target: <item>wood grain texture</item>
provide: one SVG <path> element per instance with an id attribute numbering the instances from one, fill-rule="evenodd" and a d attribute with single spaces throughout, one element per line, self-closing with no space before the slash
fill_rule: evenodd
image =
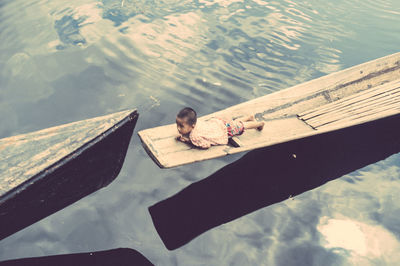
<path id="1" fill-rule="evenodd" d="M 375 87 L 366 91 L 363 91 L 347 97 L 341 99 L 325 105 L 319 106 L 303 114 L 298 114 L 305 120 L 316 117 L 325 113 L 328 113 L 334 110 L 339 110 L 345 108 L 351 107 L 352 104 L 361 106 L 372 101 L 375 102 L 381 99 L 387 99 L 387 97 L 397 96 L 400 91 L 400 81 L 396 80 L 387 84 Z"/>
<path id="2" fill-rule="evenodd" d="M 400 79 L 377 87 L 372 88 L 365 92 L 357 93 L 350 97 L 345 98 L 337 102 L 334 102 L 317 108 L 303 116 L 298 117 L 314 128 L 318 129 L 324 126 L 344 125 L 353 121 L 359 121 L 367 119 L 374 119 L 382 116 L 379 114 L 392 110 L 394 111 L 400 108 Z"/>

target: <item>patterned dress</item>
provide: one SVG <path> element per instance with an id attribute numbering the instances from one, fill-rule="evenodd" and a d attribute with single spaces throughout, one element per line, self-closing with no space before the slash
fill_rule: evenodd
<path id="1" fill-rule="evenodd" d="M 203 148 L 208 148 L 213 145 L 226 145 L 228 142 L 228 138 L 233 136 L 242 134 L 244 130 L 243 123 L 240 121 L 235 121 L 235 120 L 227 122 L 221 119 L 217 118 L 211 118 L 210 120 L 204 121 L 198 121 L 195 127 L 188 136 L 192 144 L 198 147 Z"/>

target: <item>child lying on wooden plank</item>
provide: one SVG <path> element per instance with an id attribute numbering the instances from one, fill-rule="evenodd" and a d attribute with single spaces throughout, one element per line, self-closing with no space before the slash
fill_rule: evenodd
<path id="1" fill-rule="evenodd" d="M 264 122 L 255 121 L 254 116 L 248 116 L 244 118 L 228 121 L 221 118 L 214 117 L 206 121 L 197 121 L 197 114 L 191 107 L 185 107 L 177 114 L 176 121 L 178 131 L 180 135 L 176 138 L 179 140 L 186 143 L 190 143 L 197 147 L 206 149 L 213 145 L 226 145 L 231 137 L 243 134 L 244 131 L 248 129 L 255 129 L 262 130 L 264 126 Z"/>

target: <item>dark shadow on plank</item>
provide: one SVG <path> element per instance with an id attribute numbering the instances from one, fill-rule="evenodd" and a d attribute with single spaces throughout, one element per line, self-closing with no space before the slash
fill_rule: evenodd
<path id="1" fill-rule="evenodd" d="M 363 167 L 386 158 L 400 151 L 400 114 L 390 117 L 340 130 L 293 141 L 252 151 L 248 153 L 237 161 L 224 167 L 208 177 L 192 184 L 171 197 L 157 203 L 148 208 L 156 229 L 166 247 L 170 250 L 178 248 L 210 229 L 238 218 L 259 209 L 284 200 L 322 185 L 327 182 Z"/>
<path id="2" fill-rule="evenodd" d="M 67 265 L 72 266 L 111 266 L 136 265 L 140 266 L 153 265 L 149 260 L 136 250 L 125 248 L 119 248 L 110 250 L 93 252 L 70 254 L 50 256 L 29 258 L 11 260 L 0 262 L 0 266 L 48 266 L 52 265 L 57 266 Z"/>

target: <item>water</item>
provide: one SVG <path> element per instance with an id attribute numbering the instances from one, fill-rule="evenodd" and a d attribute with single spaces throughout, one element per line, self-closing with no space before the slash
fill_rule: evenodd
<path id="1" fill-rule="evenodd" d="M 177 111 L 183 106 L 192 106 L 201 114 L 206 114 L 360 63 L 399 51 L 400 35 L 400 5 L 397 0 L 313 1 L 264 1 L 260 0 L 188 1 L 129 1 L 94 0 L 76 1 L 2 1 L 0 7 L 0 138 L 138 106 L 141 115 L 135 131 L 173 122 Z M 139 251 L 157 265 L 393 265 L 400 262 L 400 202 L 398 194 L 400 184 L 399 155 L 394 155 L 385 160 L 361 169 L 297 197 L 262 209 L 207 232 L 181 248 L 171 252 L 166 249 L 154 229 L 147 207 L 174 194 L 190 184 L 208 176 L 227 164 L 239 159 L 242 154 L 162 171 L 147 157 L 136 134 L 133 138 L 121 174 L 111 185 L 95 193 L 0 242 L 0 260 L 16 258 L 129 247 Z"/>

